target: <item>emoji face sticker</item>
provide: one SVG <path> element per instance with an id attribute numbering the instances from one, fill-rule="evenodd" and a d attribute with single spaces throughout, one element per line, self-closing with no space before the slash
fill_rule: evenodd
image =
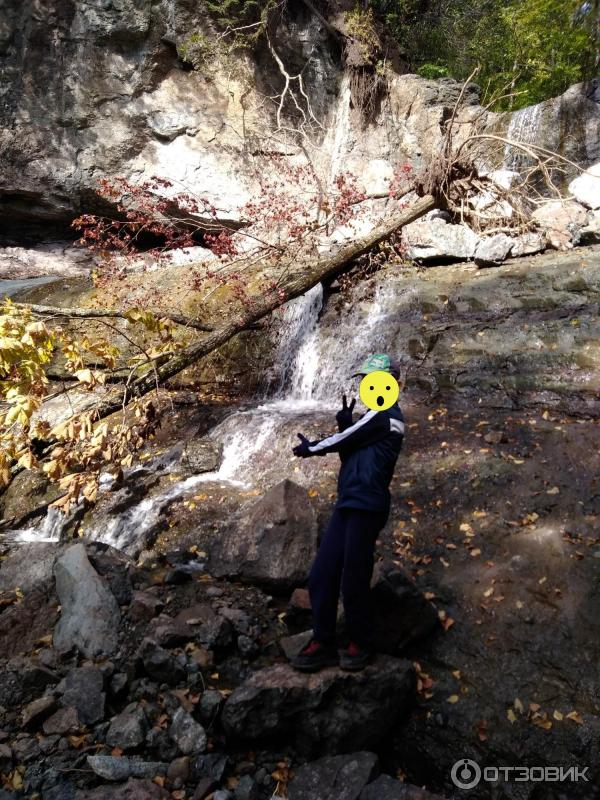
<path id="1" fill-rule="evenodd" d="M 383 371 L 376 371 L 366 375 L 361 381 L 359 389 L 360 397 L 365 406 L 372 410 L 379 411 L 387 410 L 398 400 L 400 389 L 398 382 L 390 373 Z"/>

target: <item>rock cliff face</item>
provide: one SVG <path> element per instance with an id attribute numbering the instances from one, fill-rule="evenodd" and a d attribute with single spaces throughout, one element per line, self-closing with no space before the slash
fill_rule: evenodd
<path id="1" fill-rule="evenodd" d="M 254 56 L 237 53 L 234 61 L 209 63 L 195 70 L 178 56 L 194 34 L 215 37 L 201 5 L 191 0 L 136 0 L 108 3 L 98 0 L 58 0 L 54 2 L 6 0 L 0 26 L 1 101 L 0 110 L 0 216 L 12 219 L 12 237 L 19 239 L 17 220 L 28 222 L 27 233 L 31 238 L 31 222 L 68 224 L 79 211 L 98 208 L 97 183 L 102 176 L 122 174 L 136 181 L 153 174 L 166 175 L 176 183 L 213 200 L 226 215 L 234 215 L 251 193 L 274 152 L 296 163 L 304 157 L 276 126 L 274 97 L 282 89 L 282 76 L 266 46 Z M 316 123 L 314 160 L 327 180 L 341 168 L 356 171 L 368 192 L 385 191 L 397 163 L 409 162 L 418 168 L 436 151 L 442 128 L 458 96 L 459 88 L 453 81 L 428 82 L 413 75 L 389 74 L 386 93 L 374 120 L 367 126 L 352 106 L 349 83 L 343 72 L 337 45 L 326 28 L 302 3 L 290 4 L 274 35 L 274 46 L 291 73 L 305 66 L 305 81 Z M 600 104 L 596 84 L 574 87 L 563 97 L 546 103 L 532 113 L 489 117 L 495 128 L 537 137 L 539 142 L 561 148 L 571 158 L 586 163 L 599 159 Z M 476 86 L 467 91 L 463 116 L 468 121 L 481 113 Z"/>

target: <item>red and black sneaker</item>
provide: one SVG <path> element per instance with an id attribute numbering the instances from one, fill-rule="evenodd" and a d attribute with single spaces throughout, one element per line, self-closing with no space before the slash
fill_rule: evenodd
<path id="1" fill-rule="evenodd" d="M 304 672 L 314 672 L 329 666 L 337 666 L 339 662 L 339 656 L 335 646 L 321 643 L 312 638 L 309 643 L 303 648 L 297 656 L 291 659 L 290 664 L 297 670 Z"/>
<path id="2" fill-rule="evenodd" d="M 359 671 L 363 669 L 370 663 L 372 656 L 372 652 L 366 649 L 362 648 L 354 642 L 350 641 L 347 649 L 342 651 L 340 658 L 340 668 L 347 671 Z"/>

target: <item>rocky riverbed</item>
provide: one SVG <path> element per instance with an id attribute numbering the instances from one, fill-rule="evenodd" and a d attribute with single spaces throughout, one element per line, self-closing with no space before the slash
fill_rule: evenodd
<path id="1" fill-rule="evenodd" d="M 188 390 L 173 390 L 164 429 L 122 484 L 107 483 L 95 510 L 68 521 L 40 519 L 50 496 L 44 481 L 24 473 L 2 498 L 3 517 L 23 520 L 3 538 L 0 572 L 0 751 L 5 797 L 77 798 L 146 797 L 263 799 L 286 795 L 293 800 L 458 797 L 450 769 L 458 759 L 471 758 L 483 766 L 588 766 L 590 782 L 547 784 L 545 798 L 594 798 L 599 724 L 596 618 L 600 569 L 597 356 L 599 248 L 580 248 L 569 253 L 538 256 L 484 271 L 471 264 L 423 269 L 388 268 L 348 292 L 300 299 L 284 338 L 294 342 L 292 350 L 277 350 L 286 377 L 282 396 L 233 408 L 197 404 Z M 360 349 L 390 349 L 405 354 L 407 438 L 392 486 L 392 514 L 377 544 L 378 563 L 373 585 L 380 655 L 364 674 L 349 675 L 332 668 L 310 678 L 292 672 L 286 659 L 305 642 L 311 619 L 304 579 L 335 495 L 336 457 L 298 461 L 290 451 L 297 430 L 317 436 L 331 429 L 338 396 L 357 358 L 339 331 L 360 331 Z M 538 798 L 536 786 L 506 782 L 471 789 L 473 798 Z"/>

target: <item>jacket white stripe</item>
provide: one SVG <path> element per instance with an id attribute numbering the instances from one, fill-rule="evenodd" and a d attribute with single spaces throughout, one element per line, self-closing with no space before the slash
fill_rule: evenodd
<path id="1" fill-rule="evenodd" d="M 394 418 L 390 418 L 390 428 L 392 432 L 396 432 L 404 435 L 405 427 L 403 422 Z"/>
<path id="2" fill-rule="evenodd" d="M 311 453 L 317 453 L 321 450 L 337 444 L 350 436 L 373 418 L 379 411 L 371 410 L 355 423 L 353 425 L 342 432 L 337 433 L 308 448 Z"/>

